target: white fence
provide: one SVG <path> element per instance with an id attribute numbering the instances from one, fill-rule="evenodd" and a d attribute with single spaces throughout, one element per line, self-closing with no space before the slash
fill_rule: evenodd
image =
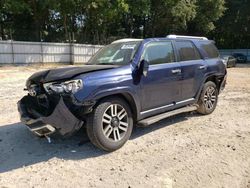
<path id="1" fill-rule="evenodd" d="M 250 61 L 250 49 L 220 49 L 219 51 L 221 55 L 232 55 L 234 53 L 241 53 L 247 56 L 247 60 Z"/>
<path id="2" fill-rule="evenodd" d="M 9 64 L 32 63 L 84 63 L 88 61 L 102 46 L 96 45 L 74 44 L 66 43 L 55 43 L 35 42 L 31 42 L 9 41 L 0 41 L 0 64 Z"/>

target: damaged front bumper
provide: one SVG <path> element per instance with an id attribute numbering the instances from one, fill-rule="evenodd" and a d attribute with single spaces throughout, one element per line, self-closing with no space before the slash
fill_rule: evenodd
<path id="1" fill-rule="evenodd" d="M 64 98 L 60 97 L 59 101 L 50 115 L 46 116 L 44 116 L 40 113 L 31 108 L 31 96 L 28 95 L 24 97 L 17 103 L 21 121 L 34 133 L 39 136 L 47 136 L 57 132 L 63 136 L 67 136 L 70 135 L 76 131 L 80 129 L 83 124 L 83 121 L 82 121 L 75 116 L 68 108 L 65 104 L 63 99 Z"/>

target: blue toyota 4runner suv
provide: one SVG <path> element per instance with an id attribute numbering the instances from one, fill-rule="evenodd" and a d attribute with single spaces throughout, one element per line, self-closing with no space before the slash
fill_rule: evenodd
<path id="1" fill-rule="evenodd" d="M 70 135 L 85 125 L 90 141 L 96 146 L 107 151 L 113 151 L 120 148 L 130 137 L 134 124 L 147 125 L 151 124 L 173 115 L 185 112 L 196 111 L 202 114 L 209 114 L 213 112 L 217 104 L 219 92 L 224 88 L 226 81 L 226 69 L 213 42 L 204 37 L 195 37 L 170 35 L 165 38 L 133 39 L 122 39 L 114 42 L 104 47 L 85 65 L 77 67 L 71 67 L 48 70 L 33 74 L 26 82 L 27 95 L 18 102 L 18 109 L 22 120 L 30 130 L 39 136 L 48 136 L 56 132 L 64 136 Z"/>

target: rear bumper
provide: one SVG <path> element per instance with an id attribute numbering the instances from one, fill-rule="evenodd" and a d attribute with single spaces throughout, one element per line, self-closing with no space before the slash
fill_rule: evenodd
<path id="1" fill-rule="evenodd" d="M 28 109 L 27 104 L 30 102 L 29 97 L 31 96 L 25 96 L 17 103 L 21 121 L 34 133 L 39 136 L 46 136 L 54 133 L 57 132 L 63 136 L 71 135 L 71 134 L 80 129 L 83 124 L 83 122 L 77 118 L 70 111 L 63 101 L 63 97 L 62 99 L 61 97 L 58 103 L 55 107 L 52 113 L 48 116 L 43 116 L 37 112 L 32 109 Z"/>

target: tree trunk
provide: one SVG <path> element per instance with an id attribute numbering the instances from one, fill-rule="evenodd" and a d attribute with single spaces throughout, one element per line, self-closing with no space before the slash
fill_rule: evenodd
<path id="1" fill-rule="evenodd" d="M 3 41 L 4 39 L 4 33 L 3 22 L 1 22 L 0 27 L 0 36 Z"/>
<path id="2" fill-rule="evenodd" d="M 38 14 L 36 1 L 34 0 L 32 0 L 33 10 L 33 14 L 34 14 L 33 18 L 35 26 L 35 30 L 34 32 L 35 36 L 35 40 L 37 41 L 41 41 L 40 32 L 40 27 L 41 29 L 40 24 Z"/>
<path id="3" fill-rule="evenodd" d="M 65 32 L 65 41 L 67 41 L 68 39 L 71 40 L 69 38 L 67 26 L 67 19 L 66 14 L 63 14 L 63 24 Z M 71 42 L 70 40 L 69 42 Z"/>

